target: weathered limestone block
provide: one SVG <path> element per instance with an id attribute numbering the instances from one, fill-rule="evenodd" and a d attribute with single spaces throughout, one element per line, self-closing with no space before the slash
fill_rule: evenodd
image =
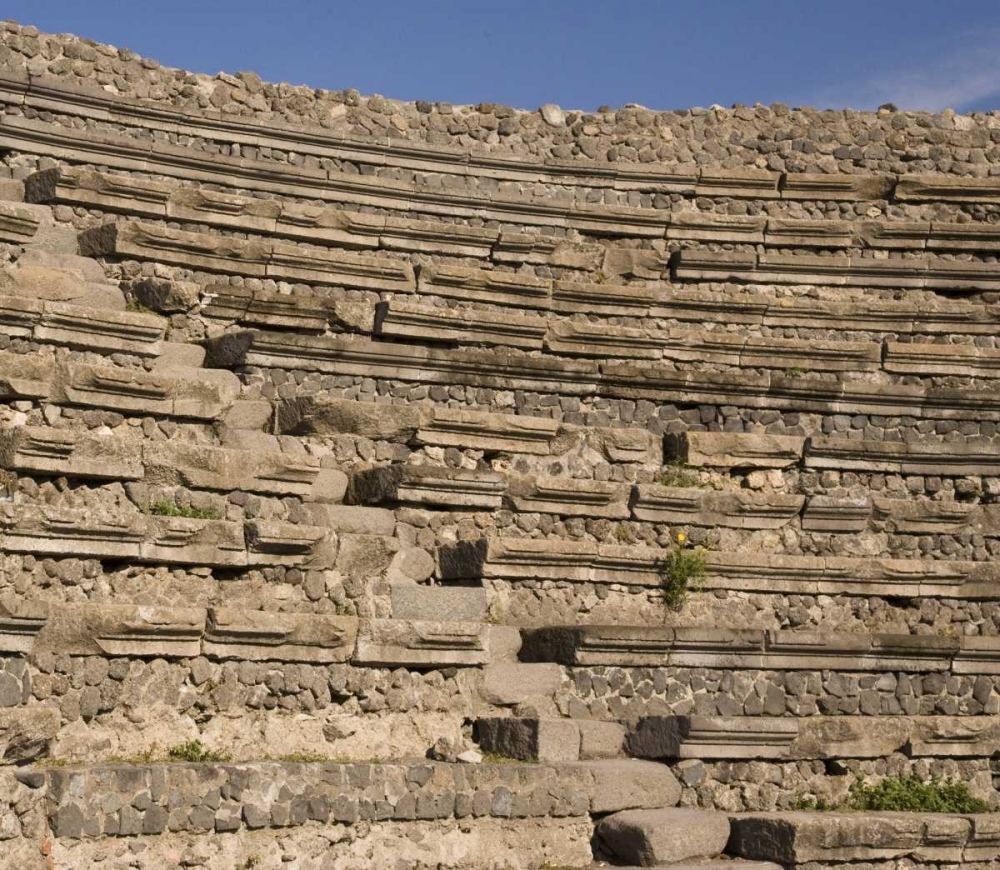
<path id="1" fill-rule="evenodd" d="M 803 529 L 813 531 L 836 532 L 853 532 L 862 531 L 867 528 L 872 514 L 872 502 L 867 498 L 841 498 L 817 495 L 809 498 L 804 507 L 801 523 Z"/>
<path id="2" fill-rule="evenodd" d="M 987 252 L 1000 250 L 1000 231 L 991 223 L 947 223 L 939 221 L 932 221 L 926 243 L 926 248 L 933 251 L 942 250 L 949 250 Z"/>
<path id="3" fill-rule="evenodd" d="M 564 682 L 563 670 L 558 664 L 547 663 L 499 662 L 494 661 L 482 670 L 482 682 L 479 693 L 487 704 L 498 706 L 514 706 L 532 698 L 545 697 L 552 697 Z"/>
<path id="4" fill-rule="evenodd" d="M 604 253 L 604 248 L 599 245 L 576 242 L 568 242 L 560 238 L 527 233 L 520 233 L 502 227 L 491 254 L 493 262 L 500 263 L 542 265 L 591 271 L 598 270 Z"/>
<path id="5" fill-rule="evenodd" d="M 668 487 L 655 484 L 638 484 L 636 488 L 636 496 L 632 509 L 635 519 L 649 522 L 680 523 L 713 527 L 719 526 L 749 529 L 775 529 L 785 526 L 800 514 L 804 501 L 804 496 L 773 493 L 759 493 L 743 490 L 717 492 L 693 488 Z"/>
<path id="6" fill-rule="evenodd" d="M 749 167 L 730 168 L 712 167 L 701 167 L 695 191 L 695 196 L 720 197 L 743 197 L 767 199 L 779 197 L 778 187 L 782 177 L 781 173 Z"/>
<path id="7" fill-rule="evenodd" d="M 579 793 L 589 796 L 591 814 L 613 813 L 628 809 L 662 808 L 675 806 L 680 800 L 681 786 L 667 766 L 654 762 L 627 759 L 623 760 L 595 760 L 565 763 L 559 769 L 576 774 Z"/>
<path id="8" fill-rule="evenodd" d="M 886 222 L 878 221 L 876 222 L 866 222 L 861 225 L 859 233 L 859 240 L 864 246 L 879 249 L 906 250 L 926 250 L 932 224 L 927 221 L 896 221 Z"/>
<path id="9" fill-rule="evenodd" d="M 1000 455 L 987 446 L 968 442 L 889 442 L 813 436 L 806 442 L 804 464 L 808 468 L 825 468 L 895 473 L 899 474 L 959 476 L 974 475 L 996 475 L 1000 466 Z"/>
<path id="10" fill-rule="evenodd" d="M 341 501 L 347 484 L 347 476 L 339 470 L 321 468 L 319 461 L 308 455 L 228 449 L 193 443 L 168 441 L 145 443 L 141 449 L 146 482 L 161 485 L 180 485 L 192 488 L 228 492 L 240 490 L 276 496 L 297 495 L 310 500 Z"/>
<path id="11" fill-rule="evenodd" d="M 592 430 L 576 429 L 563 425 L 560 432 L 565 436 L 575 432 L 584 436 L 588 445 L 602 454 L 609 462 L 622 463 L 638 463 L 659 466 L 663 459 L 662 441 L 653 433 L 645 429 L 609 428 L 600 427 Z"/>
<path id="12" fill-rule="evenodd" d="M 180 517 L 149 516 L 144 539 L 140 543 L 137 561 L 168 564 L 188 564 L 212 567 L 242 567 L 248 564 L 243 525 L 237 522 Z"/>
<path id="13" fill-rule="evenodd" d="M 598 544 L 586 541 L 554 540 L 491 537 L 477 542 L 460 542 L 440 549 L 438 556 L 442 579 L 453 580 L 485 578 L 515 580 L 560 580 L 587 582 L 591 575 L 598 552 Z"/>
<path id="14" fill-rule="evenodd" d="M 758 435 L 736 433 L 703 432 L 689 432 L 676 435 L 668 435 L 665 439 L 665 449 L 668 456 L 677 458 L 694 467 L 749 468 L 786 468 L 798 464 L 802 457 L 805 439 L 797 436 Z"/>
<path id="15" fill-rule="evenodd" d="M 549 455 L 552 451 L 553 442 L 561 428 L 557 421 L 535 417 L 508 415 L 457 408 L 436 407 L 432 414 L 424 417 L 416 430 L 414 440 L 419 445 L 454 447 L 481 450 L 489 453 L 504 452 Z"/>
<path id="16" fill-rule="evenodd" d="M 625 742 L 625 752 L 632 757 L 654 759 L 775 759 L 787 757 L 799 731 L 800 720 L 780 717 L 733 717 L 691 715 L 643 717 L 629 724 Z"/>
<path id="17" fill-rule="evenodd" d="M 895 499 L 876 496 L 873 501 L 875 522 L 888 523 L 888 527 L 900 532 L 911 534 L 959 533 L 976 525 L 982 533 L 983 519 L 993 514 L 992 505 L 980 506 L 950 501 L 926 501 L 916 502 L 906 499 Z M 975 524 L 973 519 L 977 514 L 981 520 Z"/>
<path id="18" fill-rule="evenodd" d="M 0 599 L 0 648 L 3 652 L 25 654 L 30 653 L 34 646 L 36 637 L 45 625 L 48 618 L 48 608 L 42 604 L 8 596 Z"/>
<path id="19" fill-rule="evenodd" d="M 137 480 L 143 477 L 142 457 L 136 445 L 109 432 L 105 434 L 51 428 L 42 426 L 19 426 L 0 429 L 0 468 L 33 474 L 105 480 Z"/>
<path id="20" fill-rule="evenodd" d="M 502 474 L 491 471 L 429 466 L 394 464 L 372 468 L 361 468 L 351 473 L 350 500 L 358 504 L 371 505 L 387 503 L 414 504 L 466 509 L 499 509 L 507 482 Z"/>
<path id="21" fill-rule="evenodd" d="M 662 299 L 662 291 L 655 288 L 638 285 L 619 285 L 607 283 L 585 283 L 572 281 L 558 280 L 553 283 L 551 308 L 554 312 L 566 315 L 583 314 L 610 317 L 648 317 L 652 305 Z M 650 269 L 650 278 L 658 278 L 667 268 L 667 263 L 663 262 L 660 267 Z M 614 270 L 606 263 L 612 253 L 610 248 L 604 268 L 612 274 L 620 274 L 621 270 Z M 629 252 L 630 253 L 654 254 L 654 252 Z"/>
<path id="22" fill-rule="evenodd" d="M 751 252 L 715 252 L 702 249 L 686 249 L 675 254 L 673 260 L 673 278 L 679 281 L 718 282 L 731 281 L 738 282 L 756 280 L 757 256 Z"/>
<path id="23" fill-rule="evenodd" d="M 197 375 L 197 369 L 176 369 L 168 373 L 84 364 L 53 365 L 49 359 L 33 359 L 10 354 L 0 354 L 0 393 L 5 389 L 10 397 L 30 396 L 47 399 L 51 402 L 109 409 L 130 413 L 210 420 L 220 417 L 239 393 L 239 381 L 230 373 L 207 373 L 202 377 Z M 9 365 L 13 375 L 6 380 L 3 374 Z"/>
<path id="24" fill-rule="evenodd" d="M 480 623 L 375 619 L 365 619 L 360 623 L 357 647 L 352 662 L 358 666 L 433 668 L 480 666 L 489 663 L 489 646 L 485 626 Z"/>
<path id="25" fill-rule="evenodd" d="M 207 342 L 206 364 L 212 367 L 227 368 L 247 366 L 311 370 L 340 375 L 379 377 L 425 383 L 465 384 L 497 389 L 530 389 L 580 395 L 595 392 L 598 378 L 597 365 L 593 362 L 550 357 L 530 356 L 505 349 L 486 351 L 396 344 L 331 336 L 310 336 L 255 331 L 244 333 L 231 333 Z"/>
<path id="26" fill-rule="evenodd" d="M 941 672 L 949 670 L 953 659 L 960 649 L 960 639 L 955 637 L 887 634 L 872 634 L 814 631 L 770 630 L 766 633 L 764 667 L 780 669 L 902 671 L 907 672 Z"/>
<path id="27" fill-rule="evenodd" d="M 570 321 L 557 321 L 551 324 L 545 337 L 545 349 L 551 353 L 569 356 L 578 356 L 602 358 L 615 357 L 646 359 L 662 359 L 664 352 L 663 346 L 666 336 L 645 329 L 611 326 L 601 323 Z"/>
<path id="28" fill-rule="evenodd" d="M 988 203 L 996 200 L 1000 193 L 1000 180 L 993 178 L 955 177 L 944 175 L 906 175 L 900 177 L 894 192 L 895 198 L 902 201 L 927 201 Z"/>
<path id="29" fill-rule="evenodd" d="M 886 199 L 892 195 L 897 183 L 895 176 L 862 175 L 857 174 L 790 173 L 786 173 L 781 177 L 781 199 L 837 201 L 869 201 Z"/>
<path id="30" fill-rule="evenodd" d="M 320 297 L 284 294 L 227 285 L 213 285 L 205 290 L 203 314 L 208 317 L 234 321 L 243 324 L 278 329 L 286 329 L 322 333 L 327 329 L 331 303 L 325 301 Z"/>
<path id="31" fill-rule="evenodd" d="M 577 761 L 580 756 L 580 730 L 572 719 L 544 719 L 507 717 L 478 719 L 475 724 L 474 738 L 484 752 L 518 760 L 551 763 Z"/>
<path id="32" fill-rule="evenodd" d="M 113 511 L 97 512 L 80 509 L 47 506 L 2 504 L 0 508 L 0 548 L 9 552 L 34 553 L 61 557 L 76 556 L 126 561 L 139 559 L 140 545 L 148 531 L 147 518 L 137 512 Z"/>
<path id="33" fill-rule="evenodd" d="M 6 335 L 13 337 L 31 337 L 37 324 L 41 321 L 45 307 L 45 301 L 23 297 L 0 295 L 0 327 Z"/>
<path id="34" fill-rule="evenodd" d="M 726 242 L 752 244 L 761 244 L 765 242 L 764 233 L 765 227 L 768 223 L 767 217 L 730 215 L 694 212 L 679 212 L 671 214 L 665 237 L 670 240 L 695 240 L 721 243 Z"/>
<path id="35" fill-rule="evenodd" d="M 81 232 L 79 241 L 81 253 L 88 256 L 111 256 L 158 261 L 191 269 L 322 284 L 332 284 L 355 288 L 406 291 L 414 288 L 413 268 L 402 261 L 338 252 L 269 239 L 244 240 L 207 233 L 197 233 L 171 229 L 161 225 L 129 221 L 119 221 Z"/>
<path id="36" fill-rule="evenodd" d="M 375 317 L 375 334 L 386 337 L 438 342 L 460 345 L 494 345 L 533 349 L 541 349 L 547 326 L 545 318 L 539 316 L 492 312 L 471 308 L 452 308 L 416 303 L 396 299 L 378 304 Z"/>
<path id="37" fill-rule="evenodd" d="M 768 220 L 762 241 L 768 246 L 786 247 L 849 248 L 856 243 L 852 224 L 846 221 L 824 220 L 801 220 L 772 218 Z"/>
<path id="38" fill-rule="evenodd" d="M 391 593 L 392 618 L 403 620 L 432 621 L 439 619 L 451 622 L 482 622 L 486 619 L 488 603 L 486 592 L 483 588 L 459 586 L 433 586 L 422 584 L 400 582 L 392 584 Z"/>
<path id="39" fill-rule="evenodd" d="M 31 241 L 36 234 L 41 222 L 41 216 L 34 208 L 6 202 L 0 202 L 0 241 L 18 244 Z"/>
<path id="40" fill-rule="evenodd" d="M 782 812 L 730 816 L 732 832 L 729 844 L 729 853 L 748 858 L 769 859 L 787 866 L 796 866 L 812 862 L 833 863 L 867 861 L 880 862 L 907 860 L 963 863 L 969 842 L 978 839 L 972 832 L 981 819 L 991 821 L 987 816 L 939 816 L 916 813 Z M 976 848 L 977 854 L 968 854 L 972 860 L 989 860 L 997 856 L 997 845 L 994 841 L 989 848 Z M 992 833 L 982 841 L 995 839 Z"/>
<path id="41" fill-rule="evenodd" d="M 317 614 L 278 613 L 215 607 L 209 611 L 204 640 L 203 654 L 211 658 L 262 661 L 273 660 L 287 662 L 331 663 L 349 661 L 357 644 L 358 620 L 352 617 Z"/>
<path id="42" fill-rule="evenodd" d="M 68 302 L 86 307 L 122 311 L 126 308 L 125 298 L 118 286 L 108 283 L 102 265 L 93 259 L 72 254 L 50 252 L 44 245 L 33 245 L 26 248 L 14 266 L 9 265 L 0 270 L 0 293 L 37 300 Z"/>
<path id="43" fill-rule="evenodd" d="M 525 274 L 483 270 L 438 264 L 433 266 L 422 266 L 419 271 L 417 292 L 421 294 L 515 307 L 548 310 L 550 303 L 552 281 Z"/>
<path id="44" fill-rule="evenodd" d="M 0 764 L 25 764 L 39 761 L 49 756 L 52 744 L 60 726 L 60 714 L 58 708 L 0 708 Z"/>
<path id="45" fill-rule="evenodd" d="M 337 399 L 321 393 L 297 398 L 278 405 L 278 432 L 297 435 L 320 434 L 347 434 L 378 440 L 406 443 L 412 439 L 428 415 L 426 409 L 410 406 Z"/>
<path id="46" fill-rule="evenodd" d="M 59 167 L 36 172 L 25 180 L 25 198 L 28 203 L 64 203 L 137 216 L 160 218 L 167 216 L 167 203 L 174 188 L 172 184 L 126 175 L 101 172 L 81 167 Z"/>
<path id="47" fill-rule="evenodd" d="M 252 198 L 191 186 L 172 190 L 166 204 L 166 218 L 180 222 L 201 223 L 270 235 L 275 233 L 277 221 L 282 209 L 280 203 L 273 200 Z"/>
<path id="48" fill-rule="evenodd" d="M 76 603 L 70 606 L 52 607 L 45 625 L 36 638 L 32 653 L 50 652 L 55 654 L 121 656 L 144 658 L 190 658 L 200 655 L 206 616 L 204 609 L 193 607 L 169 607 L 145 605 Z"/>
<path id="49" fill-rule="evenodd" d="M 885 358 L 883 365 L 886 371 L 917 375 L 957 375 L 984 378 L 1000 378 L 1000 351 L 968 345 L 948 344 L 950 345 L 887 342 Z"/>
<path id="50" fill-rule="evenodd" d="M 564 477 L 512 475 L 508 479 L 505 500 L 514 511 L 557 514 L 564 516 L 581 516 L 611 519 L 623 519 L 629 517 L 629 500 L 631 489 L 630 485 L 590 480 L 580 480 Z"/>
<path id="51" fill-rule="evenodd" d="M 56 344 L 103 353 L 124 353 L 151 357 L 159 355 L 166 324 L 164 319 L 156 315 L 136 312 L 96 309 L 60 302 L 46 302 L 40 319 L 32 331 L 32 338 L 43 343 Z"/>
<path id="52" fill-rule="evenodd" d="M 328 533 L 328 528 L 302 524 L 296 524 L 274 520 L 258 520 L 244 524 L 248 565 L 282 565 L 294 567 L 307 567 L 319 570 L 331 568 L 336 557 L 336 539 Z"/>
<path id="53" fill-rule="evenodd" d="M 596 829 L 596 836 L 620 861 L 644 867 L 654 866 L 696 858 L 714 858 L 724 851 L 730 835 L 729 818 L 723 813 L 693 809 L 671 808 L 650 810 L 635 810 L 617 813 L 601 820 Z"/>
<path id="54" fill-rule="evenodd" d="M 0 351 L 0 398 L 9 400 L 20 399 L 40 399 L 49 396 L 56 369 L 51 359 L 39 357 L 35 355 L 21 355 Z"/>

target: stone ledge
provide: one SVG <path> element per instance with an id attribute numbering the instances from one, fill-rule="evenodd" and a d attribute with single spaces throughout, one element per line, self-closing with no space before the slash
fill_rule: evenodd
<path id="1" fill-rule="evenodd" d="M 698 626 L 678 627 L 599 626 L 589 625 L 523 629 L 520 659 L 526 662 L 553 662 L 567 666 L 594 666 L 706 668 L 722 670 L 893 671 L 912 673 L 993 674 L 1000 672 L 1000 639 L 994 637 L 886 634 L 768 629 L 734 629 Z"/>
<path id="2" fill-rule="evenodd" d="M 809 813 L 801 812 L 730 815 L 732 832 L 728 848 L 729 853 L 748 858 L 775 861 L 787 867 L 794 867 L 813 862 L 893 862 L 911 860 L 921 863 L 927 862 L 955 864 L 996 861 L 1000 856 L 1000 820 L 994 815 L 940 815 L 913 813 L 879 813 L 867 811 L 854 813 L 832 812 Z"/>
<path id="3" fill-rule="evenodd" d="M 221 833 L 264 828 L 291 828 L 315 822 L 353 825 L 360 822 L 482 818 L 564 818 L 676 803 L 681 789 L 667 767 L 646 762 L 597 762 L 550 766 L 511 764 L 453 764 L 430 762 L 372 763 L 317 762 L 194 763 L 153 765 L 113 765 L 27 772 L 48 797 L 48 815 L 54 837 L 70 839 L 109 836 L 159 835 L 166 832 Z"/>

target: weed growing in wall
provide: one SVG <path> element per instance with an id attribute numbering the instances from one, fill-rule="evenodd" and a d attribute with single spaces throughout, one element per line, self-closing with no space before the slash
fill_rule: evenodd
<path id="1" fill-rule="evenodd" d="M 690 592 L 700 590 L 703 584 L 706 571 L 706 554 L 704 548 L 691 546 L 685 535 L 679 534 L 674 545 L 660 562 L 658 567 L 661 580 L 661 586 L 667 607 L 675 611 L 685 604 Z"/>

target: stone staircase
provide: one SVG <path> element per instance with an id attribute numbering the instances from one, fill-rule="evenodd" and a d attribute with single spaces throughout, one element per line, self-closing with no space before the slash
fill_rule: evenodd
<path id="1" fill-rule="evenodd" d="M 735 131 L 747 110 L 680 128 L 654 150 L 593 150 L 584 129 L 627 131 L 635 113 L 550 121 L 501 107 L 449 109 L 453 124 L 479 124 L 485 146 L 432 127 L 450 113 L 397 103 L 391 118 L 346 94 L 324 122 L 284 104 L 276 86 L 169 72 L 108 47 L 0 24 L 0 866 L 23 868 L 541 868 L 629 866 L 732 870 L 992 867 L 1000 858 L 1000 822 L 991 814 L 849 812 L 840 808 L 856 782 L 911 776 L 961 781 L 991 807 L 1000 806 L 1000 398 L 999 180 L 958 158 L 993 141 L 985 116 L 854 115 L 855 133 L 813 112 L 823 156 L 757 160 Z M 919 146 L 903 160 L 877 147 L 928 127 L 955 159 L 939 165 Z M 665 143 L 713 141 L 722 129 L 730 149 L 685 162 Z M 697 560 L 687 588 L 676 586 L 671 566 L 680 555 Z M 759 108 L 772 140 L 786 115 Z M 652 129 L 672 130 L 674 116 L 648 113 Z M 243 103 L 198 98 L 223 86 Z M 52 57 L 80 60 L 74 79 Z"/>

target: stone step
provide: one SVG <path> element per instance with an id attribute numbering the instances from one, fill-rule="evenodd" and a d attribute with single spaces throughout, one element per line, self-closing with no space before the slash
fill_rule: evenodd
<path id="1" fill-rule="evenodd" d="M 214 368 L 238 368 L 251 367 L 302 370 L 341 376 L 382 378 L 406 383 L 464 385 L 501 390 L 518 389 L 568 396 L 588 396 L 694 404 L 707 404 L 844 415 L 912 416 L 929 420 L 1000 420 L 1000 401 L 993 390 L 864 382 L 855 380 L 831 381 L 785 373 L 704 372 L 680 371 L 666 362 L 600 361 L 551 356 L 534 356 L 505 349 L 490 351 L 389 343 L 327 335 L 317 336 L 258 331 L 230 334 L 207 341 L 207 365 Z"/>
<path id="2" fill-rule="evenodd" d="M 584 427 L 563 423 L 547 418 L 436 405 L 411 406 L 340 399 L 314 393 L 281 403 L 276 411 L 278 432 L 299 436 L 349 435 L 414 447 L 451 448 L 482 451 L 487 456 L 512 455 L 518 462 L 536 457 L 548 467 L 549 462 L 561 456 L 568 465 L 578 453 L 585 463 L 633 463 L 659 468 L 663 455 L 661 439 L 647 429 Z"/>
<path id="3" fill-rule="evenodd" d="M 148 372 L 143 369 L 81 363 L 65 363 L 48 356 L 0 352 L 0 398 L 9 401 L 25 399 L 55 404 L 105 409 L 130 414 L 212 421 L 222 417 L 239 395 L 239 380 L 230 372 L 212 372 L 186 367 L 173 368 L 166 372 Z"/>
<path id="4" fill-rule="evenodd" d="M 665 454 L 695 468 L 766 468 L 781 469 L 800 466 L 807 468 L 912 475 L 962 476 L 996 476 L 1000 471 L 1000 458 L 992 441 L 986 439 L 970 442 L 922 441 L 912 442 L 879 441 L 815 435 L 809 438 L 785 435 L 689 431 L 665 436 Z"/>
<path id="5" fill-rule="evenodd" d="M 678 808 L 622 811 L 604 818 L 597 824 L 596 837 L 601 845 L 622 862 L 645 867 L 654 867 L 694 859 L 715 858 L 724 852 L 730 835 L 730 822 L 725 814 L 702 810 Z"/>
<path id="6" fill-rule="evenodd" d="M 672 862 L 656 865 L 653 870 L 782 870 L 781 866 L 771 862 L 736 859 L 727 858 L 724 856 L 718 859 Z M 640 870 L 637 866 L 626 867 L 617 863 L 613 865 L 602 861 L 588 866 L 582 870 Z"/>
<path id="7" fill-rule="evenodd" d="M 526 761 L 549 763 L 585 759 L 628 757 L 661 760 L 736 761 L 878 759 L 901 753 L 912 759 L 992 758 L 1000 746 L 1000 730 L 993 716 L 807 716 L 799 718 L 783 715 L 786 706 L 782 703 L 762 717 L 689 715 L 671 716 L 647 716 L 623 722 L 569 718 L 494 717 L 477 719 L 473 735 L 484 752 Z"/>
<path id="8" fill-rule="evenodd" d="M 675 279 L 683 282 L 741 282 L 757 284 L 782 284 L 857 287 L 884 287 L 946 291 L 987 291 L 1000 287 L 1000 272 L 993 263 L 953 260 L 936 257 L 916 256 L 894 259 L 880 259 L 851 255 L 818 256 L 801 254 L 712 251 L 699 249 L 687 249 L 674 254 L 673 269 Z"/>
<path id="9" fill-rule="evenodd" d="M 210 608 L 98 603 L 64 604 L 6 596 L 0 603 L 0 652 L 17 654 L 179 659 L 201 656 L 217 660 L 329 663 L 348 662 L 364 667 L 439 668 L 481 666 L 490 662 L 489 636 L 483 623 L 358 618 L 325 614 L 273 612 L 216 606 Z"/>
<path id="10" fill-rule="evenodd" d="M 795 812 L 730 815 L 732 831 L 728 849 L 732 854 L 752 859 L 774 861 L 786 867 L 838 865 L 842 862 L 869 862 L 869 866 L 897 866 L 902 862 L 934 862 L 952 866 L 966 864 L 983 867 L 1000 860 L 1000 828 L 994 815 L 937 815 L 926 813 L 885 813 L 867 811 L 863 812 Z"/>
<path id="11" fill-rule="evenodd" d="M 568 666 L 594 666 L 703 668 L 722 670 L 760 669 L 773 670 L 892 672 L 986 675 L 996 673 L 1000 665 L 1000 639 L 987 636 L 955 636 L 785 630 L 735 629 L 711 627 L 641 627 L 580 625 L 522 630 L 521 660 L 528 662 L 554 662 Z"/>
<path id="12" fill-rule="evenodd" d="M 680 543 L 669 549 L 630 544 L 607 544 L 581 540 L 535 538 L 492 535 L 474 542 L 459 542 L 438 548 L 439 575 L 445 581 L 500 580 L 509 582 L 546 581 L 662 588 L 668 577 L 673 553 L 701 553 L 704 566 L 694 591 L 725 590 L 776 594 L 938 597 L 987 601 L 998 597 L 997 570 L 990 562 L 805 556 L 718 550 L 696 550 Z"/>

